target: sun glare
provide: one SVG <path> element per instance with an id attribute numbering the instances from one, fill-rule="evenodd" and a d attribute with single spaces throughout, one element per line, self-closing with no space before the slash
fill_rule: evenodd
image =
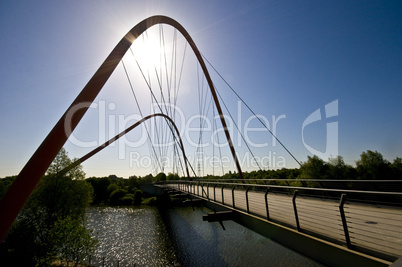
<path id="1" fill-rule="evenodd" d="M 137 40 L 135 40 L 132 46 L 132 50 L 136 59 L 142 68 L 145 70 L 153 71 L 155 68 L 159 69 L 161 65 L 162 57 L 163 50 L 160 43 L 160 39 L 156 37 L 156 34 L 149 32 L 150 33 L 145 33 L 140 36 Z"/>

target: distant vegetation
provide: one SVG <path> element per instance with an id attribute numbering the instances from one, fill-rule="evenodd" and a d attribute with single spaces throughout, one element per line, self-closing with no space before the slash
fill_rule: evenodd
<path id="1" fill-rule="evenodd" d="M 115 175 L 110 175 L 106 177 L 91 177 L 86 180 L 81 164 L 65 173 L 60 172 L 73 161 L 68 158 L 66 151 L 62 148 L 47 172 L 19 215 L 8 234 L 5 240 L 0 246 L 0 256 L 3 263 L 9 263 L 25 265 L 47 265 L 58 259 L 68 259 L 77 263 L 94 251 L 97 241 L 91 237 L 92 233 L 86 227 L 86 210 L 89 205 L 130 205 L 153 204 L 157 202 L 156 198 L 145 194 L 140 189 L 140 185 L 163 181 L 184 179 L 175 174 L 168 174 L 160 173 L 155 176 L 151 174 L 142 177 L 132 176 L 127 179 L 120 178 Z M 316 156 L 310 157 L 298 169 L 261 170 L 244 173 L 244 179 L 292 179 L 291 185 L 298 185 L 300 179 L 308 179 L 363 180 L 402 180 L 402 159 L 398 157 L 392 162 L 386 161 L 379 152 L 369 150 L 362 153 L 354 167 L 345 163 L 342 157 L 338 156 L 326 162 Z M 0 198 L 4 195 L 16 176 L 0 179 Z M 238 173 L 230 172 L 222 176 L 216 176 L 208 175 L 199 179 L 239 179 Z M 310 182 L 309 186 L 317 186 Z"/>
<path id="2" fill-rule="evenodd" d="M 371 151 L 369 150 L 362 153 L 359 160 L 356 161 L 356 167 L 346 164 L 341 156 L 331 159 L 327 162 L 316 156 L 308 156 L 308 160 L 302 164 L 302 168 L 293 169 L 261 170 L 244 173 L 244 178 L 247 179 L 324 179 L 347 180 L 402 180 L 402 158 L 397 157 L 392 163 L 383 158 L 382 154 L 376 151 Z M 230 172 L 220 177 L 216 177 L 209 175 L 203 178 L 237 179 L 240 176 L 236 173 Z"/>
<path id="3" fill-rule="evenodd" d="M 142 194 L 144 193 L 140 190 L 140 184 L 150 184 L 150 183 L 168 180 L 176 180 L 180 179 L 178 175 L 174 174 L 169 174 L 159 173 L 158 175 L 154 176 L 150 174 L 143 177 L 132 176 L 127 179 L 120 178 L 115 175 L 110 175 L 107 177 L 100 177 L 102 178 L 92 177 L 85 180 L 93 187 L 94 194 L 92 205 L 137 205 L 150 203 L 151 202 L 145 198 L 150 197 Z"/>

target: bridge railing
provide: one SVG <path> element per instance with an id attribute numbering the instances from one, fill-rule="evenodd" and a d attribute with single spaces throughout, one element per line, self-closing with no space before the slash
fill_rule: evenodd
<path id="1" fill-rule="evenodd" d="M 266 185 L 293 186 L 315 188 L 340 189 L 357 190 L 370 191 L 393 192 L 402 192 L 402 180 L 365 180 L 347 179 L 343 180 L 329 179 L 246 179 L 242 180 L 238 179 L 200 179 L 191 181 L 194 182 L 209 183 L 207 182 L 226 183 L 251 184 Z"/>
<path id="2" fill-rule="evenodd" d="M 392 261 L 402 255 L 402 193 L 400 189 L 402 182 L 393 180 L 383 181 L 343 180 L 278 180 L 267 179 L 263 180 L 214 180 L 170 181 L 164 182 L 164 186 L 172 187 L 183 192 L 200 197 L 261 218 L 290 227 L 300 232 L 306 233 L 364 253 Z M 367 190 L 354 190 L 346 188 L 364 188 Z M 378 188 L 388 188 L 379 192 Z M 321 187 L 308 187 L 317 185 Z M 396 191 L 390 191 L 393 187 Z"/>

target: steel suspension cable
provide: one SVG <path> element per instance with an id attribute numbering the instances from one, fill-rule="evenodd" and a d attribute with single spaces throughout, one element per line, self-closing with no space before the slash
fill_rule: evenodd
<path id="1" fill-rule="evenodd" d="M 202 97 L 202 93 L 200 89 L 200 81 L 199 66 L 197 63 L 197 88 L 198 96 L 199 116 L 199 126 L 200 134 L 199 132 L 198 144 L 196 152 L 197 164 L 198 176 L 202 177 L 201 173 L 200 160 L 200 155 L 202 158 L 202 152 L 203 154 L 202 148 L 200 144 L 201 143 L 202 131 L 202 125 L 201 114 L 203 114 L 202 111 L 202 102 L 203 98 Z"/>
<path id="2" fill-rule="evenodd" d="M 219 76 L 226 84 L 232 91 L 241 101 L 249 110 L 260 122 L 268 131 L 278 142 L 287 152 L 300 166 L 302 168 L 305 170 L 305 169 L 303 166 L 289 150 L 279 139 L 267 126 L 257 115 L 242 98 L 238 94 L 233 88 L 223 77 L 209 61 L 202 53 L 201 55 L 205 60 Z"/>
<path id="3" fill-rule="evenodd" d="M 154 93 L 153 92 L 151 87 L 150 84 L 145 77 L 145 75 L 140 65 L 131 48 L 130 49 L 131 53 L 133 56 L 140 71 L 144 79 L 151 94 L 151 102 L 153 99 L 157 105 L 161 113 L 162 111 L 163 113 L 161 106 L 158 101 Z M 156 130 L 158 137 L 158 142 L 160 142 L 160 137 L 159 139 L 158 131 Z M 178 142 L 176 138 L 174 137 L 175 141 L 175 145 Z M 160 163 L 159 160 L 157 160 L 158 164 L 161 165 Z M 165 58 L 165 63 L 166 61 L 166 56 Z M 159 166 L 161 169 L 163 167 Z M 192 168 L 191 164 L 189 164 L 191 167 Z M 168 75 L 167 73 L 166 71 L 166 75 Z M 155 151 L 155 155 L 157 154 Z M 161 151 L 160 154 L 162 154 Z M 171 128 L 170 125 L 169 127 Z M 142 114 L 141 116 L 143 116 Z M 163 93 L 162 94 L 163 96 Z"/>
<path id="4" fill-rule="evenodd" d="M 219 138 L 219 134 L 217 132 L 217 136 L 216 134 L 217 138 L 219 151 L 220 159 L 220 163 L 222 170 L 222 175 L 224 175 L 224 167 L 222 163 L 222 156 L 220 142 Z M 215 119 L 214 120 L 215 128 L 217 128 L 217 124 Z M 215 109 L 213 110 L 215 111 Z M 215 112 L 213 113 L 215 114 Z M 215 116 L 213 117 L 215 118 Z"/>
<path id="5" fill-rule="evenodd" d="M 124 71 L 128 80 L 129 84 L 130 87 L 136 103 L 141 116 L 142 117 L 144 117 L 140 106 L 134 90 L 131 80 L 128 73 L 125 65 L 123 59 L 121 60 L 124 70 Z M 151 142 L 151 137 L 147 126 L 145 123 L 145 127 L 147 134 L 148 138 Z M 154 146 L 152 146 L 149 142 L 148 145 L 150 147 L 152 147 L 152 150 L 149 148 L 150 151 L 153 151 L 156 156 L 156 152 Z"/>
<path id="6" fill-rule="evenodd" d="M 216 91 L 216 92 L 223 104 L 228 113 L 234 124 L 237 130 L 242 138 L 242 139 L 246 145 L 253 158 L 257 165 L 260 170 L 262 170 L 258 162 L 255 157 L 254 153 L 251 150 L 243 135 L 237 125 L 226 104 L 220 94 L 216 87 L 215 89 Z"/>
<path id="7" fill-rule="evenodd" d="M 211 95 L 209 95 L 211 100 L 207 101 L 208 96 L 206 88 L 204 91 L 205 84 L 204 86 L 204 79 L 201 79 L 201 86 L 200 85 L 199 70 L 197 67 L 198 81 L 199 102 L 200 120 L 200 131 L 198 141 L 198 145 L 197 152 L 203 154 L 203 148 L 201 144 L 203 137 L 203 130 L 206 122 L 205 118 L 204 121 L 202 117 L 203 114 L 206 118 L 209 113 L 210 107 L 212 106 L 213 100 Z"/>
<path id="8" fill-rule="evenodd" d="M 174 95 L 174 104 L 172 118 L 174 121 L 176 118 L 176 108 L 175 108 L 177 104 L 179 90 L 180 88 L 182 75 L 184 67 L 185 57 L 187 49 L 188 42 L 185 42 L 185 46 L 184 48 L 182 60 L 179 77 L 178 81 L 177 88 L 175 88 Z M 175 153 L 177 149 L 178 148 L 176 148 Z M 180 163 L 181 165 L 181 161 L 179 161 Z M 183 168 L 182 165 L 181 167 Z"/>
<path id="9" fill-rule="evenodd" d="M 144 79 L 151 94 L 151 104 L 153 99 L 158 106 L 160 111 L 161 112 L 163 113 L 162 109 L 154 93 L 153 92 L 151 85 L 146 78 L 144 73 L 137 59 L 134 54 L 130 46 L 130 51 L 132 55 L 133 56 L 137 66 L 139 69 L 142 75 L 143 79 Z M 158 128 L 156 124 L 155 125 L 155 130 L 157 137 L 157 141 L 160 145 L 160 141 Z M 162 155 L 162 153 L 160 147 L 158 147 L 159 149 L 159 154 Z M 159 161 L 158 159 L 159 166 L 162 170 L 162 167 Z M 143 116 L 142 114 L 141 116 Z M 156 156 L 156 153 L 155 154 Z"/>
<path id="10" fill-rule="evenodd" d="M 173 43 L 172 52 L 172 65 L 174 64 L 174 68 L 172 67 L 172 73 L 174 69 L 174 73 L 173 90 L 173 100 L 176 104 L 177 98 L 177 93 L 176 95 L 178 85 L 177 82 L 177 31 L 178 30 L 174 29 Z M 175 109 L 173 106 L 171 99 L 169 99 L 170 115 L 170 117 L 174 119 L 175 117 Z M 174 154 L 172 159 L 176 159 L 176 153 L 178 153 L 178 150 L 176 145 L 173 150 Z M 180 164 L 182 163 L 179 160 Z"/>
<path id="11" fill-rule="evenodd" d="M 167 86 L 168 102 L 166 102 L 165 98 L 163 94 L 163 88 L 162 90 L 163 85 L 162 80 L 163 75 L 162 74 L 162 63 L 161 61 L 160 64 L 161 71 L 160 76 L 161 78 L 159 83 L 159 75 L 157 75 L 158 81 L 160 86 L 160 90 L 163 103 L 167 103 L 168 103 L 169 109 L 165 106 L 166 113 L 171 117 L 172 113 L 171 110 L 172 108 L 170 104 L 171 103 L 170 99 L 171 99 L 170 93 L 171 85 L 171 80 L 172 80 L 171 76 L 173 72 L 171 67 L 170 79 L 169 81 L 169 77 L 167 63 L 167 57 L 164 34 L 163 25 L 159 25 L 160 48 L 163 52 L 163 55 L 165 66 L 166 82 Z M 167 133 L 167 127 L 166 130 L 166 135 L 163 135 L 163 129 L 161 129 L 161 132 L 162 136 L 166 136 L 166 139 L 162 138 L 165 143 L 168 143 L 167 137 L 168 139 L 169 135 Z M 166 149 L 161 149 L 163 150 L 162 155 L 166 155 L 167 151 L 167 146 Z M 162 57 L 161 55 L 160 59 L 162 62 Z M 173 59 L 172 57 L 172 61 L 173 63 Z"/>
<path id="12" fill-rule="evenodd" d="M 172 45 L 172 53 L 170 73 L 170 88 L 168 92 L 169 98 L 169 104 L 170 112 L 169 116 L 171 117 L 173 113 L 172 110 L 172 96 L 171 98 L 172 92 L 170 91 L 175 91 L 177 73 L 176 75 L 177 66 L 177 62 L 176 64 L 177 59 L 176 54 L 177 52 L 176 47 L 177 35 L 177 31 L 178 30 L 174 29 Z M 167 139 L 166 140 L 167 143 L 171 137 L 170 135 L 166 135 Z M 165 57 L 166 59 L 166 55 L 165 53 Z"/>
<path id="13" fill-rule="evenodd" d="M 174 104 L 176 107 L 177 102 L 177 98 L 179 91 L 181 83 L 182 74 L 183 74 L 185 56 L 186 54 L 188 42 L 186 42 L 185 45 L 183 55 L 181 67 L 179 78 L 177 89 L 175 93 L 175 100 Z M 174 109 L 174 116 L 172 117 L 175 117 L 176 109 Z"/>
<path id="14" fill-rule="evenodd" d="M 173 91 L 173 95 L 174 94 L 176 90 L 176 84 L 177 76 L 176 72 L 177 68 L 177 52 L 176 48 L 177 42 L 177 31 L 178 30 L 174 29 L 173 39 L 172 52 L 171 64 L 170 73 L 170 82 L 168 82 L 168 100 L 169 112 L 167 108 L 166 107 L 166 112 L 168 113 L 171 118 L 173 118 L 173 110 L 175 110 L 172 105 L 172 96 L 171 97 L 172 92 L 170 91 Z M 160 43 L 164 44 L 163 45 L 163 54 L 165 61 L 165 67 L 167 64 L 167 56 L 165 42 L 165 37 L 163 27 L 163 25 L 160 25 L 160 30 L 163 33 L 159 35 L 162 39 Z M 178 142 L 174 142 L 174 148 L 173 150 L 174 154 L 179 151 L 178 150 L 176 145 L 177 143 Z M 166 143 L 168 143 L 171 137 L 171 136 L 167 134 L 166 138 L 167 136 Z M 167 73 L 167 67 L 166 70 L 167 82 L 169 77 Z M 173 159 L 175 159 L 175 155 L 174 156 L 173 154 Z M 167 154 L 167 147 L 165 153 Z M 175 94 L 173 97 L 174 98 L 175 98 Z M 175 137 L 173 137 L 174 141 Z"/>

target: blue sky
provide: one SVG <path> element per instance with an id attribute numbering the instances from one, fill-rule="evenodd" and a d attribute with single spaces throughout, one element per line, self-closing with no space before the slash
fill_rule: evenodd
<path id="1" fill-rule="evenodd" d="M 271 127 L 274 120 L 280 118 L 277 122 L 276 135 L 299 160 L 304 162 L 311 153 L 305 145 L 324 153 L 327 144 L 326 135 L 328 125 L 337 126 L 336 144 L 338 153 L 350 164 L 354 164 L 364 150 L 378 150 L 389 161 L 402 156 L 401 122 L 402 72 L 402 4 L 397 1 L 182 1 L 169 1 L 0 1 L 0 30 L 2 34 L 0 74 L 0 177 L 17 174 L 120 39 L 137 23 L 149 16 L 164 15 L 172 17 L 186 28 L 203 54 L 256 113 L 267 118 Z M 129 97 L 129 88 L 125 84 L 128 95 L 121 96 L 111 90 L 128 81 L 121 81 L 122 69 L 118 67 L 116 75 L 96 100 L 98 107 L 85 117 L 77 129 L 77 137 L 92 141 L 99 130 L 99 111 L 101 103 L 116 105 L 116 110 L 109 110 L 106 118 L 126 110 L 124 99 Z M 135 174 L 142 175 L 149 173 L 149 169 L 139 169 L 129 166 L 129 159 L 117 159 L 118 145 L 83 163 L 88 176 L 114 174 L 125 177 Z M 256 148 L 256 156 L 263 157 L 271 154 L 271 159 L 284 160 L 287 168 L 297 167 L 297 163 L 269 136 L 259 132 L 249 134 L 254 143 L 269 143 L 264 148 Z M 214 82 L 237 120 L 237 100 L 214 73 Z M 80 148 L 68 141 L 65 146 L 71 157 L 80 157 L 92 148 Z M 323 118 L 302 128 L 305 120 L 319 108 Z M 336 115 L 326 119 L 325 106 L 337 100 Z M 242 128 L 250 115 L 242 105 Z M 197 82 L 188 77 L 186 81 L 187 86 Z M 245 152 L 244 144 L 238 147 L 239 154 Z M 189 103 L 189 99 L 184 94 L 182 103 Z M 248 126 L 258 127 L 255 119 Z M 281 167 L 271 161 L 270 168 Z"/>

